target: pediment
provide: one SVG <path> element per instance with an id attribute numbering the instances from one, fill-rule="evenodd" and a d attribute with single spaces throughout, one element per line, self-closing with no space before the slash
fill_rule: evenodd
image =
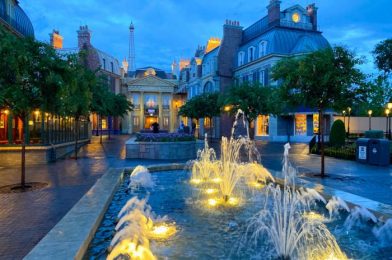
<path id="1" fill-rule="evenodd" d="M 128 86 L 144 86 L 149 87 L 147 86 L 156 87 L 170 87 L 172 88 L 176 86 L 176 84 L 168 80 L 162 79 L 152 75 L 150 75 L 148 76 L 128 82 Z"/>

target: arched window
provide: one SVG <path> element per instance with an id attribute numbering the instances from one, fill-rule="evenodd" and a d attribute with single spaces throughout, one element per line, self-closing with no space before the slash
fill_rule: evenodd
<path id="1" fill-rule="evenodd" d="M 206 93 L 210 93 L 213 92 L 214 88 L 213 90 L 214 87 L 211 81 L 208 81 L 204 86 L 204 91 L 202 92 Z"/>
<path id="2" fill-rule="evenodd" d="M 248 48 L 248 62 L 251 62 L 255 60 L 255 47 L 252 46 Z"/>
<path id="3" fill-rule="evenodd" d="M 259 44 L 259 58 L 265 56 L 267 53 L 267 42 L 265 41 L 261 41 Z"/>
<path id="4" fill-rule="evenodd" d="M 238 66 L 240 66 L 244 65 L 245 54 L 246 53 L 242 51 L 238 53 Z"/>

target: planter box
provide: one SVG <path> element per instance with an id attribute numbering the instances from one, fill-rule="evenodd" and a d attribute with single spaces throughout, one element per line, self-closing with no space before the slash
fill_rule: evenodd
<path id="1" fill-rule="evenodd" d="M 58 159 L 63 158 L 70 154 L 74 152 L 75 144 L 74 142 L 69 142 L 65 143 L 49 146 L 26 146 L 26 164 L 31 165 L 44 164 L 55 161 Z M 5 146 L 0 148 L 0 166 L 11 166 L 20 165 L 21 157 L 21 146 Z M 84 140 L 78 140 L 78 146 L 79 148 L 89 143 L 90 142 L 89 138 Z"/>
<path id="2" fill-rule="evenodd" d="M 204 148 L 204 141 L 196 140 L 197 141 L 177 142 L 136 142 L 134 137 L 126 142 L 126 159 L 139 159 L 174 160 L 189 160 L 197 158 L 197 150 Z"/>

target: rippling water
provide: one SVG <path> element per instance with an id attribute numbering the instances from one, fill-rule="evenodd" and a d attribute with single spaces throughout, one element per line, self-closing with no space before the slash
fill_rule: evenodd
<path id="1" fill-rule="evenodd" d="M 207 207 L 205 203 L 208 195 L 201 195 L 197 187 L 189 185 L 190 172 L 185 171 L 167 171 L 152 174 L 156 186 L 150 193 L 142 188 L 131 191 L 127 190 L 129 182 L 129 176 L 125 176 L 124 181 L 115 195 L 104 218 L 89 247 L 85 259 L 105 259 L 108 253 L 107 249 L 115 233 L 115 227 L 118 213 L 128 200 L 135 195 L 142 199 L 149 195 L 148 202 L 156 214 L 162 216 L 167 215 L 171 221 L 175 221 L 179 231 L 175 236 L 164 242 L 151 242 L 151 249 L 158 258 L 181 259 L 273 259 L 271 245 L 265 240 L 251 241 L 244 236 L 247 225 L 247 220 L 263 207 L 260 203 L 264 195 L 260 190 L 248 194 L 244 194 L 247 199 L 241 207 L 212 209 Z M 335 236 L 339 244 L 348 257 L 354 259 L 392 259 L 392 247 L 379 248 L 379 243 L 371 233 L 372 226 L 365 223 L 362 227 L 349 231 L 345 229 L 343 224 L 347 215 L 341 215 L 340 219 L 326 224 Z M 324 207 L 320 207 L 319 212 L 328 217 L 328 212 Z"/>

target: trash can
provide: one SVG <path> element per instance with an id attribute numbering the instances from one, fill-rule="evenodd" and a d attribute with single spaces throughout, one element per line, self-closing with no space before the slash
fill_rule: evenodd
<path id="1" fill-rule="evenodd" d="M 356 142 L 356 161 L 360 162 L 361 163 L 368 163 L 368 155 L 369 147 L 368 147 L 370 139 L 366 138 L 358 138 Z"/>
<path id="2" fill-rule="evenodd" d="M 390 143 L 388 140 L 384 139 L 371 139 L 369 140 L 368 153 L 368 163 L 374 165 L 385 166 L 389 166 L 390 162 Z"/>

